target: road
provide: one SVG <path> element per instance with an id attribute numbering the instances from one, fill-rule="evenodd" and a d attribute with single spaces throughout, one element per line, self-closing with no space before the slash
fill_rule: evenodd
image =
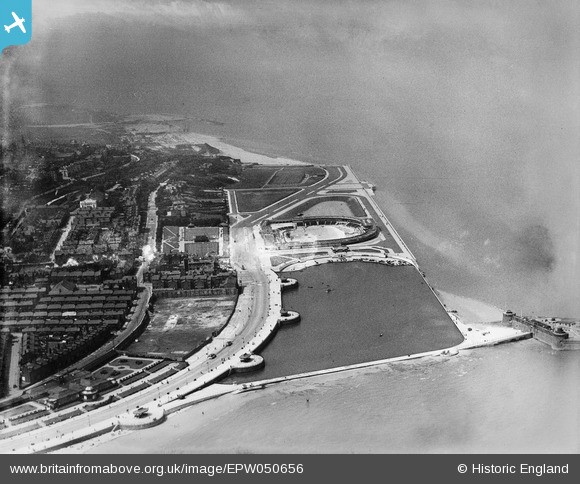
<path id="1" fill-rule="evenodd" d="M 265 325 L 267 318 L 279 313 L 280 307 L 271 307 L 269 276 L 261 265 L 258 250 L 252 228 L 261 220 L 331 185 L 345 176 L 344 170 L 339 167 L 327 167 L 328 175 L 321 181 L 291 196 L 232 225 L 231 230 L 231 240 L 237 242 L 231 244 L 231 263 L 238 270 L 243 269 L 249 282 L 240 296 L 233 316 L 224 331 L 201 351 L 195 354 L 187 360 L 190 367 L 165 381 L 144 390 L 140 393 L 80 416 L 4 440 L 0 440 L 0 453 L 10 453 L 20 449 L 34 449 L 34 445 L 43 441 L 62 438 L 61 436 L 108 421 L 139 406 L 146 406 L 159 403 L 159 400 L 176 399 L 185 385 L 201 385 L 215 379 L 239 360 L 239 356 L 248 350 L 251 341 Z M 210 354 L 215 354 L 216 358 L 209 358 Z"/>
<path id="2" fill-rule="evenodd" d="M 327 176 L 322 180 L 310 186 L 305 188 L 294 194 L 259 211 L 252 213 L 247 217 L 233 225 L 232 229 L 237 226 L 248 227 L 252 227 L 264 219 L 268 218 L 290 206 L 295 204 L 338 182 L 346 176 L 345 170 L 339 166 L 329 166 L 324 168 L 327 172 Z"/>

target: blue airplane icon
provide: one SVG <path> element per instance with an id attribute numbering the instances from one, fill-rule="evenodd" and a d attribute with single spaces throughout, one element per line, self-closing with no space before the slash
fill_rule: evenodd
<path id="1" fill-rule="evenodd" d="M 0 24 L 3 28 L 0 27 L 0 57 L 4 55 L 4 51 L 5 47 L 22 45 L 27 43 L 31 40 L 34 22 L 33 23 L 32 0 L 0 0 Z"/>
<path id="2" fill-rule="evenodd" d="M 25 19 L 23 18 L 19 18 L 17 14 L 15 12 L 11 12 L 15 22 L 8 26 L 4 24 L 4 28 L 7 33 L 10 33 L 11 30 L 16 27 L 19 27 L 23 33 L 26 33 L 26 30 L 24 26 Z"/>

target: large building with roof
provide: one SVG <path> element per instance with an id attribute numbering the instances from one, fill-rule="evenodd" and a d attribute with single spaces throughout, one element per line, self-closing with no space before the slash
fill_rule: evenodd
<path id="1" fill-rule="evenodd" d="M 172 226 L 163 226 L 162 251 L 165 254 L 178 253 L 180 252 L 194 255 L 201 258 L 212 256 L 218 256 L 223 255 L 223 227 L 194 227 Z"/>

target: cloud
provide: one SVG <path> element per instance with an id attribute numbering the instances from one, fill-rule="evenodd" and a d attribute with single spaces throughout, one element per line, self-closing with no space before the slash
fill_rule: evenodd
<path id="1" fill-rule="evenodd" d="M 34 12 L 34 22 L 43 28 L 58 28 L 58 20 L 81 15 L 97 15 L 113 17 L 120 21 L 145 21 L 149 23 L 177 27 L 186 27 L 191 28 L 238 25 L 246 22 L 245 14 L 241 9 L 224 2 L 212 2 L 193 0 L 189 1 L 183 0 L 164 1 L 130 0 L 94 0 L 89 2 L 74 0 L 41 0 L 33 2 Z"/>

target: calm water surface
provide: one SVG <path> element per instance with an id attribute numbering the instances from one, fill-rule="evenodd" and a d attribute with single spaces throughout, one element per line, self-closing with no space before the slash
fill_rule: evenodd
<path id="1" fill-rule="evenodd" d="M 283 295 L 283 304 L 285 309 L 298 311 L 301 315 L 301 323 L 283 326 L 266 348 L 259 353 L 265 358 L 266 365 L 263 370 L 245 375 L 235 375 L 226 381 L 249 381 L 276 377 L 446 348 L 463 342 L 463 337 L 415 268 L 411 266 L 391 267 L 379 264 L 358 262 L 324 264 L 284 275 L 298 279 L 299 288 L 286 291 Z"/>

